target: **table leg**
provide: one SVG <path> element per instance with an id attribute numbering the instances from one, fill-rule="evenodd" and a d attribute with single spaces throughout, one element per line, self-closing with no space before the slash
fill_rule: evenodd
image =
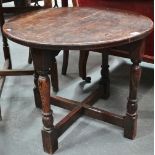
<path id="1" fill-rule="evenodd" d="M 88 83 L 92 82 L 91 81 L 91 77 L 87 76 L 86 70 L 87 60 L 89 55 L 89 51 L 84 51 L 80 50 L 79 63 L 79 76 Z"/>
<path id="2" fill-rule="evenodd" d="M 37 106 L 43 107 L 42 108 L 42 121 L 43 121 L 42 138 L 44 151 L 51 154 L 52 153 L 56 151 L 58 147 L 58 140 L 56 131 L 53 124 L 53 116 L 52 111 L 50 105 L 50 80 L 48 76 L 49 70 L 49 69 L 51 66 L 51 61 L 53 61 L 60 51 L 55 51 L 39 49 L 31 48 L 31 52 L 35 71 L 35 81 L 34 79 L 35 85 L 35 93 L 36 97 L 40 96 L 41 98 L 41 103 L 39 102 L 37 102 Z"/>
<path id="3" fill-rule="evenodd" d="M 32 59 L 31 52 L 31 48 L 29 48 L 29 52 L 28 61 L 29 64 L 32 64 Z"/>
<path id="4" fill-rule="evenodd" d="M 0 23 L 1 27 L 0 28 L 2 37 L 3 47 L 4 56 L 5 60 L 8 60 L 9 62 L 9 68 L 7 69 L 12 69 L 12 65 L 10 51 L 7 38 L 4 34 L 2 28 L 3 30 L 3 26 L 5 22 L 4 16 L 2 10 L 0 13 Z M 0 6 L 2 9 L 2 1 L 0 1 Z"/>
<path id="5" fill-rule="evenodd" d="M 43 71 L 45 72 L 40 73 L 38 82 L 39 88 L 40 93 L 42 102 L 42 111 L 43 119 L 42 117 L 43 125 L 42 135 L 44 151 L 48 153 L 52 153 L 56 151 L 58 147 L 58 142 L 57 137 L 53 124 L 53 118 L 52 111 L 50 107 L 50 81 L 48 76 L 48 72 Z"/>
<path id="6" fill-rule="evenodd" d="M 101 72 L 100 87 L 102 88 L 103 92 L 102 98 L 105 99 L 107 99 L 110 95 L 110 85 L 109 72 L 108 57 L 108 53 L 106 52 L 104 53 L 102 53 L 102 64 L 101 69 L 102 67 Z"/>
<path id="7" fill-rule="evenodd" d="M 63 53 L 63 59 L 62 72 L 63 75 L 66 75 L 67 70 L 68 66 L 69 54 L 69 50 L 64 50 Z"/>
<path id="8" fill-rule="evenodd" d="M 139 65 L 141 61 L 145 47 L 144 49 L 144 41 L 138 41 L 140 42 L 136 42 L 133 46 L 132 44 L 131 51 L 131 60 L 132 64 L 130 68 L 130 84 L 128 101 L 127 106 L 127 112 L 125 117 L 124 128 L 124 135 L 125 137 L 130 139 L 134 139 L 136 135 L 137 125 L 137 116 L 138 118 L 137 111 L 138 107 L 137 102 L 137 94 L 138 86 L 141 76 L 141 67 Z"/>
<path id="9" fill-rule="evenodd" d="M 35 103 L 36 107 L 41 109 L 42 107 L 41 99 L 39 91 L 38 82 L 39 75 L 35 70 L 34 75 L 34 88 L 33 88 Z"/>
<path id="10" fill-rule="evenodd" d="M 59 88 L 58 77 L 57 64 L 56 58 L 53 58 L 52 62 L 51 63 L 51 70 L 50 68 L 51 76 L 51 81 L 53 88 L 54 91 L 57 92 L 58 92 Z"/>

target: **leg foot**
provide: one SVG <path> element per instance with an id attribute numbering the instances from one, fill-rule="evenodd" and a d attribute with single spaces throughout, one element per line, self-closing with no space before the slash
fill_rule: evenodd
<path id="1" fill-rule="evenodd" d="M 134 117 L 127 114 L 126 118 L 125 116 L 125 120 L 124 123 L 125 121 L 124 128 L 124 137 L 125 137 L 129 139 L 134 139 L 136 135 L 137 127 L 137 115 L 134 116 Z"/>
<path id="2" fill-rule="evenodd" d="M 56 133 L 54 131 L 50 131 L 42 130 L 42 138 L 44 151 L 50 154 L 55 152 L 58 148 L 58 142 Z"/>
<path id="3" fill-rule="evenodd" d="M 91 83 L 91 77 L 89 76 L 84 79 L 86 81 L 84 82 Z"/>

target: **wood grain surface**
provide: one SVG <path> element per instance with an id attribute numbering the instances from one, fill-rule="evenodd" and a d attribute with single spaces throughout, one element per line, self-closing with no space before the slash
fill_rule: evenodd
<path id="1" fill-rule="evenodd" d="M 129 43 L 143 38 L 147 36 L 151 31 L 153 27 L 153 22 L 147 17 L 141 15 L 126 11 L 122 11 L 114 9 L 110 9 L 106 8 L 101 10 L 99 9 L 87 8 L 77 7 L 72 8 L 68 8 L 50 9 L 36 11 L 29 13 L 24 14 L 11 19 L 4 25 L 3 30 L 6 36 L 10 39 L 16 42 L 26 46 L 48 49 L 81 49 L 95 49 L 116 46 L 122 44 Z"/>

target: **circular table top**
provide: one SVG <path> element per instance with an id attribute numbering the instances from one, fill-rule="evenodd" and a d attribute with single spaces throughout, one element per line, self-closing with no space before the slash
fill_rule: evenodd
<path id="1" fill-rule="evenodd" d="M 14 17 L 4 24 L 3 29 L 4 34 L 11 40 L 20 44 L 31 47 L 57 50 L 66 49 L 79 49 L 83 50 L 90 49 L 96 49 L 110 47 L 128 43 L 145 38 L 149 34 L 153 28 L 153 22 L 147 17 L 127 11 L 121 11 L 119 10 L 106 8 L 101 10 L 93 8 L 85 8 L 75 7 L 73 8 L 54 8 L 40 10 L 27 13 Z"/>

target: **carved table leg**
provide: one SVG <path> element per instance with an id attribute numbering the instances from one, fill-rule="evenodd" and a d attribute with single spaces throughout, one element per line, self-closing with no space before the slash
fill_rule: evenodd
<path id="1" fill-rule="evenodd" d="M 42 133 L 43 145 L 44 151 L 48 153 L 52 153 L 56 151 L 58 148 L 58 144 L 57 135 L 54 128 L 53 123 L 53 118 L 52 111 L 50 107 L 50 81 L 48 76 L 48 72 L 42 72 L 39 77 L 39 82 L 38 80 L 39 87 L 42 103 L 42 108 L 43 114 L 42 112 L 43 117 L 42 119 L 44 127 L 43 128 Z"/>
<path id="2" fill-rule="evenodd" d="M 105 53 L 102 53 L 102 66 L 100 67 L 102 67 L 101 71 L 101 75 L 100 86 L 102 88 L 103 92 L 102 98 L 105 99 L 107 99 L 110 95 L 110 86 L 109 71 L 108 59 L 108 55 L 105 51 Z"/>
<path id="3" fill-rule="evenodd" d="M 35 74 L 36 79 L 35 83 L 36 82 L 38 81 L 38 85 L 36 83 L 36 87 L 38 86 L 39 90 L 39 93 L 41 97 L 42 113 L 43 128 L 42 133 L 42 139 L 43 143 L 44 151 L 48 153 L 52 153 L 56 151 L 58 147 L 58 140 L 56 131 L 53 124 L 53 118 L 52 111 L 50 107 L 50 80 L 48 76 L 50 65 L 51 67 L 51 60 L 52 60 L 58 55 L 59 51 L 55 51 L 39 49 L 34 49 L 34 47 L 31 51 L 34 67 L 37 72 L 37 74 Z M 39 74 L 39 78 L 38 80 L 38 76 Z"/>
<path id="4" fill-rule="evenodd" d="M 39 75 L 38 74 L 35 70 L 34 75 L 34 88 L 33 88 L 35 103 L 36 107 L 41 109 L 42 107 L 41 99 L 39 91 L 38 82 Z"/>
<path id="5" fill-rule="evenodd" d="M 127 106 L 127 111 L 124 122 L 124 135 L 125 137 L 130 139 L 134 139 L 136 135 L 137 125 L 137 116 L 138 118 L 137 111 L 138 106 L 137 103 L 137 95 L 138 85 L 140 80 L 141 74 L 141 69 L 139 65 L 139 64 L 141 61 L 144 49 L 144 43 L 143 41 L 141 42 L 134 43 L 136 44 L 131 46 L 133 46 L 133 48 L 131 52 L 131 60 L 133 64 L 131 65 L 130 70 L 130 83 L 129 96 Z"/>

